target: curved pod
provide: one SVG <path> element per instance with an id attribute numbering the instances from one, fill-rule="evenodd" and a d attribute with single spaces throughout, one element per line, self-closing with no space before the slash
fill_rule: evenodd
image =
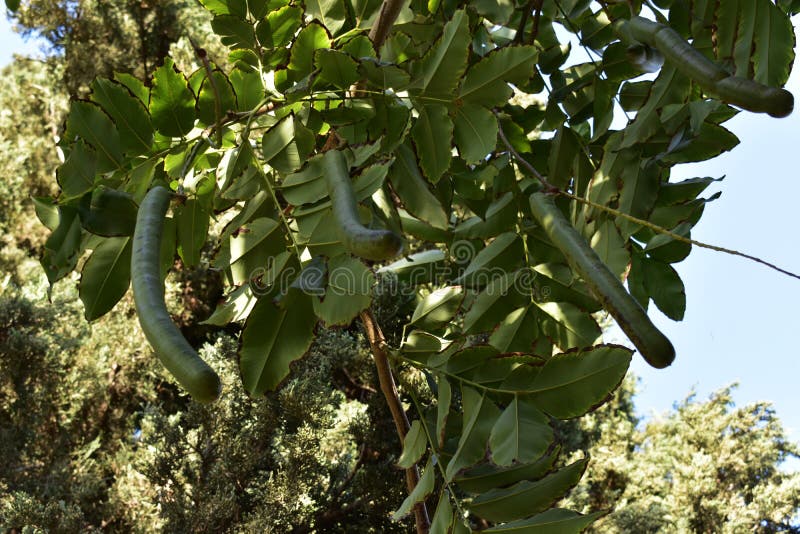
<path id="1" fill-rule="evenodd" d="M 344 154 L 337 150 L 331 150 L 325 153 L 323 162 L 325 179 L 332 206 L 334 217 L 339 228 L 339 234 L 346 249 L 355 255 L 367 259 L 377 261 L 387 260 L 395 257 L 401 253 L 403 246 L 401 238 L 396 234 L 388 230 L 377 230 L 367 228 L 361 224 L 359 217 L 357 203 L 350 177 L 348 165 Z"/>
<path id="2" fill-rule="evenodd" d="M 633 39 L 657 48 L 676 69 L 697 83 L 705 90 L 714 94 L 726 102 L 753 112 L 765 113 L 778 118 L 786 117 L 793 111 L 794 101 L 793 95 L 785 89 L 767 86 L 749 79 L 731 75 L 688 43 L 673 28 L 639 16 L 634 16 L 624 25 Z M 622 27 L 618 25 L 618 29 L 623 35 Z"/>
<path id="3" fill-rule="evenodd" d="M 542 193 L 534 193 L 530 198 L 530 204 L 534 216 L 552 242 L 565 256 L 574 270 L 582 279 L 651 366 L 661 368 L 669 366 L 675 358 L 675 351 L 670 341 L 655 327 L 642 307 L 626 290 L 619 279 L 613 274 L 585 240 L 572 225 L 554 203 L 552 196 Z"/>
<path id="4" fill-rule="evenodd" d="M 164 286 L 160 273 L 160 253 L 164 222 L 171 195 L 170 190 L 158 185 L 147 193 L 139 208 L 134 232 L 131 265 L 131 277 L 136 310 L 143 332 L 159 359 L 180 384 L 199 402 L 210 402 L 217 399 L 221 391 L 221 383 L 218 376 L 199 356 L 183 336 L 169 316 L 164 300 Z"/>

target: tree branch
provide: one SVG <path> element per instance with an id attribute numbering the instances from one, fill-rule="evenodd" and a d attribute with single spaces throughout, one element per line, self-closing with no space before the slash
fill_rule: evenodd
<path id="1" fill-rule="evenodd" d="M 379 14 L 377 19 L 370 31 L 369 37 L 375 47 L 378 51 L 385 41 L 406 0 L 384 0 L 381 6 Z"/>
<path id="2" fill-rule="evenodd" d="M 387 402 L 394 421 L 401 444 L 410 428 L 410 424 L 403 409 L 392 373 L 386 349 L 386 340 L 371 311 L 365 311 L 359 314 L 365 329 L 377 370 L 381 389 Z M 425 503 L 423 500 L 414 506 L 416 525 L 417 534 L 428 534 L 430 527 L 430 521 Z M 419 481 L 419 472 L 416 464 L 410 468 L 406 470 L 406 481 L 409 494 L 413 491 Z"/>

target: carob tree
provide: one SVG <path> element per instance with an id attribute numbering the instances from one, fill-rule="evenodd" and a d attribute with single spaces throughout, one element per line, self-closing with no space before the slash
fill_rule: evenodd
<path id="1" fill-rule="evenodd" d="M 215 326 L 241 322 L 239 362 L 243 387 L 254 397 L 275 389 L 290 373 L 290 364 L 306 354 L 319 328 L 363 323 L 402 445 L 397 465 L 405 470 L 409 494 L 395 515 L 415 514 L 417 532 L 578 532 L 605 511 L 583 514 L 553 507 L 581 477 L 588 458 L 555 470 L 558 450 L 551 421 L 578 417 L 603 403 L 622 382 L 634 350 L 602 343 L 596 314 L 606 308 L 652 365 L 663 368 L 675 358 L 672 346 L 645 315 L 651 301 L 672 320 L 683 319 L 685 289 L 674 267 L 698 243 L 688 237 L 710 198 L 699 197 L 714 179 L 669 180 L 673 165 L 713 158 L 739 142 L 722 124 L 743 109 L 784 117 L 792 110 L 792 96 L 782 89 L 794 58 L 791 14 L 800 10 L 796 1 L 629 0 L 625 1 L 551 0 L 510 1 L 394 0 L 199 0 L 213 15 L 213 28 L 230 50 L 228 58 L 209 58 L 197 43 L 198 71 L 180 73 L 168 57 L 147 81 L 125 75 L 95 81 L 89 100 L 73 100 L 60 145 L 67 158 L 56 174 L 62 193 L 55 199 L 37 199 L 37 211 L 53 230 L 41 261 L 52 284 L 79 267 L 87 321 L 107 313 L 126 292 L 131 279 L 144 332 L 180 384 L 203 402 L 216 397 L 217 380 L 165 318 L 162 283 L 176 255 L 189 267 L 210 260 L 209 268 L 223 272 L 230 292 L 207 322 Z M 397 347 L 388 345 L 369 307 L 377 270 L 396 276 L 415 291 L 418 303 Z M 392 373 L 399 368 L 417 373 L 431 394 L 397 389 Z M 584 60 L 565 65 L 573 50 Z"/>

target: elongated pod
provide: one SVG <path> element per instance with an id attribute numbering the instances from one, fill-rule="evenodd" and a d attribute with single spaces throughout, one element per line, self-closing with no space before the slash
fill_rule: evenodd
<path id="1" fill-rule="evenodd" d="M 396 234 L 388 230 L 377 230 L 367 228 L 360 223 L 356 199 L 349 174 L 347 162 L 343 153 L 336 150 L 326 151 L 323 162 L 325 178 L 332 205 L 333 214 L 339 229 L 339 234 L 346 249 L 357 256 L 371 260 L 380 261 L 393 258 L 400 254 L 403 246 L 401 238 Z"/>
<path id="2" fill-rule="evenodd" d="M 613 274 L 585 240 L 556 206 L 551 195 L 535 192 L 530 198 L 530 204 L 534 216 L 552 242 L 565 256 L 574 270 L 584 281 L 598 300 L 614 319 L 650 365 L 657 368 L 663 368 L 669 366 L 675 358 L 675 351 L 670 341 L 653 325 L 644 309 L 626 290 L 619 279 Z"/>
<path id="3" fill-rule="evenodd" d="M 673 28 L 639 16 L 634 16 L 622 26 L 617 26 L 619 34 L 657 48 L 664 56 L 666 60 L 678 70 L 700 85 L 703 89 L 729 103 L 753 112 L 765 113 L 778 118 L 787 116 L 792 112 L 794 103 L 793 95 L 785 89 L 767 86 L 749 79 L 730 75 L 722 68 L 688 43 Z"/>
<path id="4" fill-rule="evenodd" d="M 210 402 L 215 400 L 221 391 L 221 383 L 219 377 L 199 356 L 186 340 L 171 319 L 167 311 L 164 299 L 164 286 L 160 273 L 160 250 L 165 217 L 170 201 L 170 190 L 158 185 L 148 192 L 139 207 L 133 239 L 131 266 L 132 285 L 136 309 L 143 332 L 159 359 L 180 384 L 199 402 Z"/>

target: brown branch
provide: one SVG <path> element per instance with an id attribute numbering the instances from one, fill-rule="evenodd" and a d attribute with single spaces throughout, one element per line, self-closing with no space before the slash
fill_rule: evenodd
<path id="1" fill-rule="evenodd" d="M 371 311 L 365 311 L 359 314 L 365 329 L 377 370 L 381 389 L 391 412 L 401 444 L 410 428 L 410 424 L 403 409 L 392 373 L 386 349 L 387 345 L 384 336 Z M 425 503 L 423 501 L 415 504 L 414 509 L 416 525 L 417 534 L 427 534 L 430 529 L 430 521 Z M 409 494 L 413 491 L 419 481 L 419 472 L 416 464 L 410 468 L 406 470 L 406 481 Z"/>
<path id="2" fill-rule="evenodd" d="M 381 6 L 378 18 L 370 30 L 369 37 L 377 52 L 385 41 L 405 2 L 404 0 L 384 0 Z"/>

